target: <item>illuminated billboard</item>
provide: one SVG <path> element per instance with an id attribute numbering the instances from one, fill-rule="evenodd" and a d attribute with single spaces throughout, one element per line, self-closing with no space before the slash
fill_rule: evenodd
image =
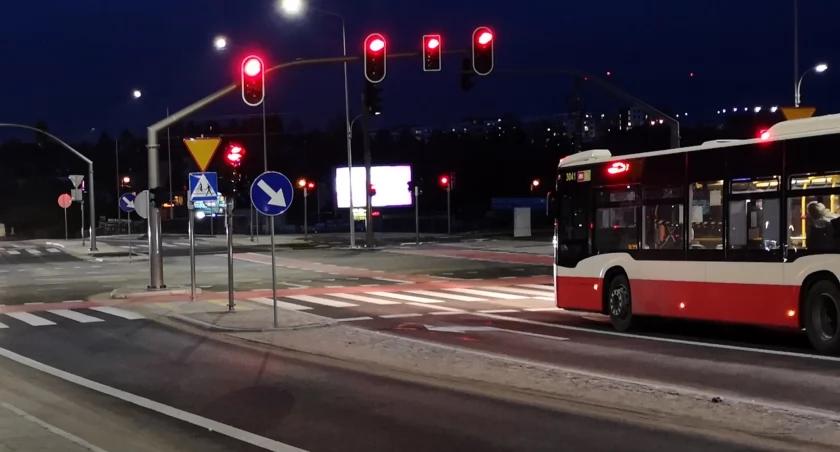
<path id="1" fill-rule="evenodd" d="M 397 165 L 393 166 L 371 166 L 371 181 L 376 192 L 372 199 L 372 207 L 388 207 L 413 206 L 413 194 L 408 191 L 408 182 L 412 181 L 411 169 L 410 165 Z M 347 167 L 338 167 L 335 172 L 335 186 L 337 208 L 350 208 L 349 172 Z M 367 184 L 364 166 L 352 167 L 352 185 L 353 207 L 366 207 L 366 188 Z"/>

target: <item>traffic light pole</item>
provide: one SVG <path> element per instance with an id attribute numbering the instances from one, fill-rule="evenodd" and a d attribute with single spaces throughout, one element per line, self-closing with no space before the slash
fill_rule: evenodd
<path id="1" fill-rule="evenodd" d="M 419 202 L 420 190 L 419 186 L 415 185 L 414 187 L 415 205 L 415 239 L 416 245 L 420 244 L 419 219 Z"/>
<path id="2" fill-rule="evenodd" d="M 366 194 L 366 225 L 365 229 L 366 233 L 365 244 L 368 249 L 374 249 L 374 233 L 372 221 L 372 206 L 371 179 L 371 159 L 370 126 L 370 117 L 371 115 L 366 106 L 365 98 L 365 94 L 362 92 L 363 124 L 364 162 L 365 166 Z"/>
<path id="3" fill-rule="evenodd" d="M 304 202 L 304 237 L 308 239 L 308 188 L 304 186 L 303 190 Z"/>
<path id="4" fill-rule="evenodd" d="M 69 151 L 87 163 L 88 167 L 87 185 L 91 202 L 88 210 L 89 214 L 89 223 L 91 227 L 90 240 L 90 251 L 97 251 L 96 240 L 96 233 L 95 222 L 96 218 L 95 207 L 95 199 L 93 162 L 71 146 L 54 135 L 34 127 L 19 124 L 9 123 L 0 123 L 0 127 L 20 128 L 30 130 L 44 135 L 50 138 Z"/>
<path id="5" fill-rule="evenodd" d="M 451 182 L 451 177 L 450 182 L 447 188 L 447 235 L 451 235 L 451 193 L 452 189 Z"/>

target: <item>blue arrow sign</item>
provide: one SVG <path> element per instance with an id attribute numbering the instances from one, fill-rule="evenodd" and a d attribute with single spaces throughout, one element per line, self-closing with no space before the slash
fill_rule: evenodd
<path id="1" fill-rule="evenodd" d="M 122 211 L 127 212 L 131 212 L 135 211 L 135 195 L 131 193 L 126 193 L 121 196 L 119 200 L 119 206 Z"/>
<path id="2" fill-rule="evenodd" d="M 189 173 L 189 202 L 202 201 L 215 201 L 218 197 L 218 182 L 216 173 L 208 172 L 201 173 Z"/>
<path id="3" fill-rule="evenodd" d="M 256 178 L 251 187 L 251 199 L 256 210 L 265 215 L 270 216 L 276 216 L 282 214 L 291 206 L 294 194 L 294 189 L 290 180 L 284 175 L 278 172 L 269 171 L 262 174 Z"/>

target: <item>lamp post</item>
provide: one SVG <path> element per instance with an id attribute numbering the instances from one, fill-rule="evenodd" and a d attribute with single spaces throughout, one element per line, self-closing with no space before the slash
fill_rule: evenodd
<path id="1" fill-rule="evenodd" d="M 343 62 L 344 76 L 345 108 L 346 143 L 348 164 L 348 181 L 350 196 L 349 214 L 350 232 L 350 247 L 355 249 L 355 222 L 353 218 L 352 181 L 352 168 L 353 164 L 352 160 L 351 141 L 351 124 L 349 108 L 349 97 L 347 67 L 347 62 Z M 277 0 L 277 9 L 284 15 L 288 17 L 301 17 L 307 8 L 307 3 L 303 0 Z M 346 24 L 343 16 L 334 12 L 313 8 L 308 8 L 320 13 L 338 18 L 341 22 L 342 29 L 343 57 L 347 56 Z"/>
<path id="2" fill-rule="evenodd" d="M 827 64 L 821 63 L 803 72 L 799 78 L 795 87 L 795 107 L 799 108 L 801 97 L 801 85 L 805 75 L 812 71 L 819 73 L 825 72 L 828 68 Z"/>
<path id="3" fill-rule="evenodd" d="M 170 129 L 171 128 L 167 127 L 167 152 L 168 166 L 169 196 L 171 202 L 173 198 L 172 169 L 171 150 L 171 140 Z M 139 89 L 135 89 L 132 93 L 133 99 L 139 99 L 143 96 L 143 92 Z M 170 108 L 166 107 L 166 116 L 169 117 L 169 109 Z M 154 188 L 153 186 L 148 188 Z"/>

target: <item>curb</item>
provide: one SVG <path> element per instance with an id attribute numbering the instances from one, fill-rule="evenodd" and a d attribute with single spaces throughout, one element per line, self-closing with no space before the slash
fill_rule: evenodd
<path id="1" fill-rule="evenodd" d="M 48 246 L 54 246 L 62 248 L 62 249 L 65 248 L 65 245 L 58 243 L 49 241 L 44 243 Z"/>
<path id="2" fill-rule="evenodd" d="M 109 297 L 111 299 L 123 299 L 139 297 L 150 297 L 164 295 L 185 295 L 189 294 L 189 289 L 181 289 L 150 291 L 127 293 L 116 293 L 120 289 L 115 289 L 110 292 Z M 196 294 L 202 293 L 202 289 L 196 287 Z"/>
<path id="3" fill-rule="evenodd" d="M 165 317 L 184 323 L 185 323 L 213 332 L 237 333 L 256 332 L 285 331 L 291 331 L 305 329 L 325 327 L 338 323 L 333 320 L 323 322 L 286 327 L 250 328 L 243 328 L 219 326 L 211 323 L 199 320 L 180 314 L 170 314 Z"/>

